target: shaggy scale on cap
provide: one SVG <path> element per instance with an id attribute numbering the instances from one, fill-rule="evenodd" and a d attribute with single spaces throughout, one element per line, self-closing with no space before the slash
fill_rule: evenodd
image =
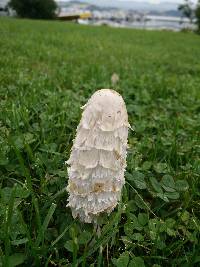
<path id="1" fill-rule="evenodd" d="M 108 89 L 103 89 L 94 93 L 87 103 L 83 108 L 83 112 L 81 120 L 77 128 L 77 133 L 73 143 L 70 157 L 67 163 L 69 166 L 68 170 L 69 180 L 67 190 L 69 192 L 68 205 L 71 209 L 74 218 L 78 217 L 81 221 L 89 223 L 96 222 L 97 217 L 103 212 L 110 213 L 116 206 L 121 196 L 121 191 L 125 182 L 124 177 L 124 173 L 126 166 L 126 155 L 128 131 L 129 125 L 126 107 L 122 97 L 116 91 Z"/>

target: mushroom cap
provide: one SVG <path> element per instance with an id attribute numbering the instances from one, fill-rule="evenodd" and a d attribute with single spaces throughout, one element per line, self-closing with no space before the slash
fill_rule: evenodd
<path id="1" fill-rule="evenodd" d="M 84 111 L 82 117 L 81 124 L 86 128 L 95 127 L 93 126 L 97 123 L 102 131 L 112 131 L 124 125 L 125 126 L 129 127 L 128 118 L 126 107 L 123 99 L 120 94 L 113 90 L 109 89 L 102 89 L 95 92 L 89 100 L 87 104 L 83 107 Z"/>

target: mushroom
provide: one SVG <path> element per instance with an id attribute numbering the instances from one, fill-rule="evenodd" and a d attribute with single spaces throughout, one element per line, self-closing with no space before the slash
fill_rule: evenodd
<path id="1" fill-rule="evenodd" d="M 95 92 L 83 108 L 82 118 L 77 128 L 76 137 L 74 139 L 70 157 L 67 163 L 69 165 L 68 170 L 69 181 L 68 182 L 67 191 L 69 192 L 68 205 L 71 209 L 74 218 L 78 217 L 81 221 L 86 223 L 97 222 L 97 218 L 103 213 L 110 213 L 116 206 L 121 196 L 121 191 L 125 182 L 124 173 L 126 167 L 127 141 L 129 124 L 126 107 L 123 99 L 120 94 L 113 90 L 107 89 L 103 89 Z"/>

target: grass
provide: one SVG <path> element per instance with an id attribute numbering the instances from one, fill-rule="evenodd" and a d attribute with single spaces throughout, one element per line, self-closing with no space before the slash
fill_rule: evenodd
<path id="1" fill-rule="evenodd" d="M 200 266 L 200 201 L 200 159 L 200 144 L 199 140 L 200 118 L 200 37 L 191 33 L 181 33 L 149 31 L 82 26 L 67 23 L 10 19 L 0 18 L 0 25 L 0 143 L 0 266 L 115 266 L 119 267 L 166 266 Z M 126 184 L 123 190 L 122 200 L 117 209 L 108 217 L 102 218 L 101 234 L 99 238 L 92 226 L 73 219 L 67 205 L 67 170 L 64 162 L 68 159 L 77 124 L 81 115 L 80 108 L 95 90 L 102 88 L 113 88 L 121 93 L 127 105 L 130 123 L 135 131 L 129 133 L 129 148 L 127 161 Z M 119 76 L 119 81 L 114 87 L 110 80 L 114 72 Z"/>

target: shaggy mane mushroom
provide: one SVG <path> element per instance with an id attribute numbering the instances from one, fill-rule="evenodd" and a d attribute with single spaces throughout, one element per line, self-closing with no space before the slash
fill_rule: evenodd
<path id="1" fill-rule="evenodd" d="M 108 89 L 103 89 L 95 92 L 83 108 L 82 118 L 77 128 L 77 132 L 73 144 L 70 157 L 67 163 L 69 166 L 68 170 L 69 180 L 67 190 L 69 192 L 68 205 L 71 209 L 74 218 L 78 217 L 83 222 L 89 223 L 96 222 L 101 213 L 110 213 L 116 206 L 121 196 L 121 191 L 125 182 L 124 177 L 124 173 L 126 166 L 126 155 L 128 131 L 129 125 L 127 111 L 123 98 L 116 91 Z"/>

